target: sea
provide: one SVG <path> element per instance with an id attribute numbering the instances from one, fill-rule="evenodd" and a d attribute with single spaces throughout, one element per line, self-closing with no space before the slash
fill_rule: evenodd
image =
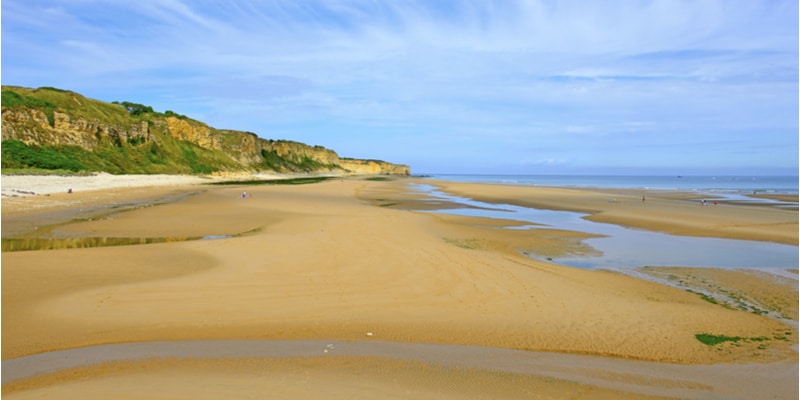
<path id="1" fill-rule="evenodd" d="M 428 174 L 424 176 L 434 179 L 464 182 L 509 184 L 517 185 L 592 188 L 644 189 L 661 190 L 689 191 L 713 194 L 717 193 L 726 194 L 751 194 L 755 193 L 768 194 L 798 194 L 799 176 L 711 176 L 689 175 L 685 176 L 645 175 L 493 175 L 471 174 Z"/>

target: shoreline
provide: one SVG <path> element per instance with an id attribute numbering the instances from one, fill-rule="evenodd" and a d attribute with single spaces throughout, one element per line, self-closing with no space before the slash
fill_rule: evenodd
<path id="1" fill-rule="evenodd" d="M 439 180 L 460 183 L 472 183 L 538 187 L 556 187 L 585 190 L 608 189 L 630 191 L 683 192 L 708 196 L 716 193 L 723 195 L 735 193 L 740 194 L 791 196 L 795 198 L 800 194 L 797 187 L 797 176 L 785 175 L 742 176 L 732 175 L 719 176 L 707 175 L 695 175 L 678 178 L 668 175 L 521 175 L 425 174 L 416 176 L 421 179 Z M 781 181 L 755 186 L 744 183 L 749 181 L 762 183 L 764 179 L 768 181 L 776 179 Z M 787 184 L 787 180 L 791 180 L 792 184 Z M 672 180 L 671 184 L 666 182 Z"/>
<path id="2" fill-rule="evenodd" d="M 241 199 L 242 187 L 208 187 L 179 201 L 117 213 L 96 220 L 76 221 L 56 227 L 54 235 L 158 236 L 221 235 L 252 231 L 252 235 L 213 241 L 177 242 L 132 246 L 3 253 L 3 362 L 28 355 L 111 343 L 231 339 L 254 340 L 325 340 L 350 343 L 364 341 L 366 333 L 375 333 L 369 339 L 395 343 L 446 344 L 598 355 L 611 360 L 631 358 L 656 361 L 665 365 L 751 363 L 767 367 L 797 360 L 797 312 L 781 304 L 797 300 L 797 282 L 770 286 L 767 278 L 747 279 L 769 286 L 747 286 L 738 290 L 771 294 L 776 307 L 795 321 L 794 327 L 767 317 L 714 304 L 684 290 L 608 272 L 579 270 L 524 258 L 518 248 L 557 253 L 579 244 L 576 232 L 529 232 L 496 229 L 511 222 L 418 213 L 410 205 L 426 206 L 423 196 L 407 191 L 408 178 L 380 181 L 344 178 L 311 185 L 247 187 L 249 198 Z M 130 202 L 162 194 L 198 191 L 192 184 L 99 190 L 17 198 L 3 198 L 3 222 L 42 215 L 50 211 Z M 607 205 L 607 194 L 536 188 L 536 201 L 590 209 Z M 87 386 L 115 379 L 127 382 L 139 375 L 131 371 L 107 374 L 116 367 L 98 366 L 85 369 Z M 221 373 L 194 369 L 200 362 L 183 361 L 162 371 L 168 379 L 184 369 L 194 375 L 226 380 Z M 693 335 L 704 333 L 744 338 L 737 342 L 710 346 L 700 343 Z M 528 190 L 483 188 L 496 198 L 507 195 L 528 201 Z M 651 199 L 673 215 L 684 207 L 678 200 Z M 702 278 L 721 282 L 742 280 L 738 271 Z M 371 357 L 363 356 L 347 361 L 359 372 Z M 577 375 L 563 383 L 573 389 L 587 382 Z M 748 218 L 760 219 L 773 212 L 747 212 Z M 495 376 L 486 370 L 474 372 L 480 380 Z M 663 376 L 651 386 L 668 385 L 669 376 Z M 757 225 L 736 233 L 760 233 Z M 48 388 L 68 389 L 67 380 Z M 145 361 L 137 371 L 158 367 Z M 781 386 L 790 399 L 797 392 Z M 12 394 L 35 393 L 30 387 Z M 496 385 L 506 381 L 501 376 L 492 378 Z M 742 398 L 759 398 L 754 392 Z"/>
<path id="3" fill-rule="evenodd" d="M 798 233 L 797 210 L 783 209 L 751 204 L 720 204 L 716 206 L 700 206 L 696 200 L 703 197 L 688 192 L 623 190 L 619 189 L 586 189 L 466 183 L 447 181 L 429 181 L 425 183 L 440 187 L 443 192 L 488 203 L 516 205 L 524 207 L 577 212 L 589 214 L 586 219 L 596 222 L 602 222 L 683 236 L 699 236 L 764 241 L 798 246 Z M 644 195 L 649 201 L 642 201 Z"/>

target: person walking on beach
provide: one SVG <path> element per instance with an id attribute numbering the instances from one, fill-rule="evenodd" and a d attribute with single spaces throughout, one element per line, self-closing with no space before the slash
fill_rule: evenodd
<path id="1" fill-rule="evenodd" d="M 242 194 L 242 199 L 245 199 L 247 194 L 247 193 L 245 190 Z"/>

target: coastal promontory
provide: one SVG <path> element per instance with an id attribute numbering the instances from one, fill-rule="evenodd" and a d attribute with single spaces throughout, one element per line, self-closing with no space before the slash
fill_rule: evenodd
<path id="1" fill-rule="evenodd" d="M 88 98 L 71 91 L 48 87 L 32 88 L 2 85 L 2 167 L 5 171 L 36 171 L 105 172 L 114 174 L 204 174 L 249 172 L 363 174 L 410 175 L 410 166 L 382 161 L 341 158 L 334 150 L 289 140 L 266 139 L 252 132 L 219 129 L 172 111 L 159 112 L 148 106 L 127 101 L 110 103 Z"/>

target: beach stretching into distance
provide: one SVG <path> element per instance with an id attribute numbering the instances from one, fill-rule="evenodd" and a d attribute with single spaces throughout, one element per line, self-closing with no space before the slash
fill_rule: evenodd
<path id="1" fill-rule="evenodd" d="M 299 185 L 204 185 L 221 179 L 190 177 L 103 177 L 64 177 L 2 176 L 2 238 L 43 237 L 79 241 L 86 238 L 160 238 L 151 244 L 2 252 L 2 395 L 10 398 L 106 398 L 113 396 L 218 398 L 263 395 L 311 398 L 686 398 L 797 399 L 798 294 L 797 265 L 787 265 L 781 274 L 753 270 L 665 267 L 643 268 L 643 275 L 679 280 L 694 291 L 609 271 L 572 268 L 524 256 L 527 252 L 552 257 L 581 248 L 585 233 L 552 229 L 502 229 L 521 225 L 516 221 L 431 213 L 424 210 L 447 207 L 408 186 L 420 178 L 335 177 L 319 183 Z M 757 240 L 798 245 L 798 210 L 755 205 L 725 204 L 712 210 L 697 205 L 690 193 L 648 191 L 646 204 L 641 191 L 510 186 L 424 180 L 448 193 L 495 203 L 586 212 L 592 220 L 681 235 Z M 769 312 L 761 313 L 715 302 L 700 293 L 703 288 L 734 293 Z M 56 368 L 47 354 L 66 360 L 64 350 L 80 361 Z"/>

